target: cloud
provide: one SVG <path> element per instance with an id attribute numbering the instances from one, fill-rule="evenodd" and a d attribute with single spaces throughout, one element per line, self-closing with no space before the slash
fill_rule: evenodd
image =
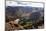
<path id="1" fill-rule="evenodd" d="M 20 2 L 10 1 L 6 1 L 6 6 L 27 6 L 38 7 L 43 7 L 43 4 L 41 3 L 37 3 L 25 2 Z"/>

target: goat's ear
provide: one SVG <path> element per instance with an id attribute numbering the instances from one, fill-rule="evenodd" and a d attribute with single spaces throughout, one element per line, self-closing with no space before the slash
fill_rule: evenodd
<path id="1" fill-rule="evenodd" d="M 19 19 L 14 20 L 17 21 L 19 21 Z"/>
<path id="2" fill-rule="evenodd" d="M 15 22 L 13 23 L 19 24 L 17 23 L 21 20 L 17 19 L 13 21 Z"/>

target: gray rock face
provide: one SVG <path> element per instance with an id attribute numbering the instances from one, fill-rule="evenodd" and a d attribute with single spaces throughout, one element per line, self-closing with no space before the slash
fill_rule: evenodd
<path id="1" fill-rule="evenodd" d="M 26 22 L 31 22 L 32 23 L 35 24 L 34 26 L 35 26 L 35 27 L 33 27 L 34 29 L 35 27 L 37 28 L 42 27 L 37 25 L 37 27 L 35 25 L 37 24 L 37 22 L 39 22 L 40 21 L 41 22 L 41 21 L 44 21 L 43 15 L 44 16 L 44 11 L 43 8 L 36 8 L 36 7 L 21 7 L 20 5 L 19 7 L 11 7 L 9 6 L 6 8 L 6 16 L 8 16 L 8 20 L 5 21 L 8 21 L 9 20 L 10 21 L 9 19 L 9 16 L 12 21 L 19 17 L 20 21 L 21 21 L 21 19 L 24 19 L 22 20 L 23 23 L 23 21 L 26 23 Z M 7 28 L 10 29 L 11 28 L 9 24 L 6 24 L 6 26 L 8 26 L 8 27 L 6 28 L 7 29 Z M 10 28 L 8 28 L 9 26 Z M 21 18 L 22 17 L 22 18 Z M 44 22 L 43 22 L 44 23 Z M 43 26 L 42 26 L 43 27 Z M 20 28 L 20 27 L 19 28 Z"/>

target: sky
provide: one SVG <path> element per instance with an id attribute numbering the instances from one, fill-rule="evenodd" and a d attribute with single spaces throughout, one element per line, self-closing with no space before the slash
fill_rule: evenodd
<path id="1" fill-rule="evenodd" d="M 37 7 L 42 7 L 43 9 L 43 3 L 38 3 L 26 2 L 20 2 L 10 1 L 6 1 L 6 6 L 26 6 Z"/>

